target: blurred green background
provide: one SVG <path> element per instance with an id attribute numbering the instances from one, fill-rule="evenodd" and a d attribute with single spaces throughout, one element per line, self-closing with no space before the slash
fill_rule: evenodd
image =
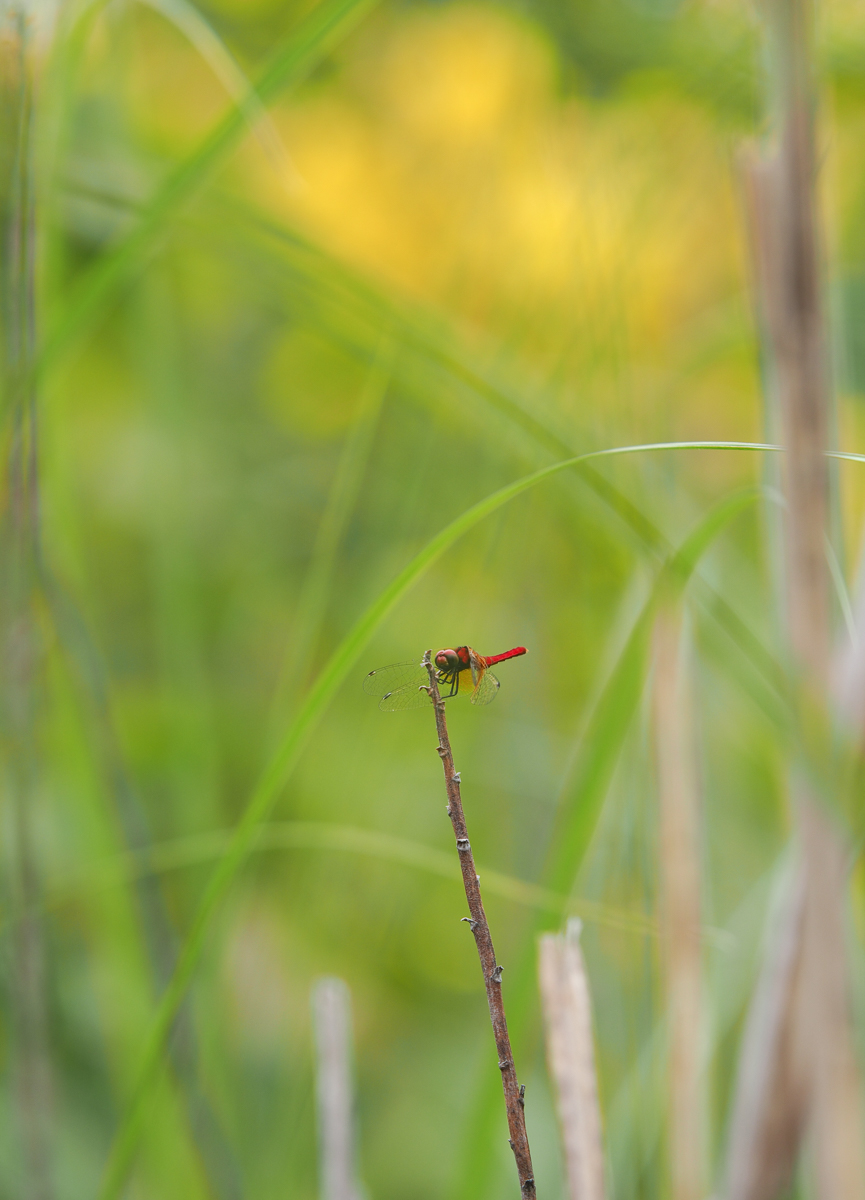
<path id="1" fill-rule="evenodd" d="M 742 144 L 765 133 L 762 28 L 752 5 L 736 0 L 526 0 L 522 3 L 383 3 L 362 13 L 266 111 L 246 105 L 238 138 L 155 217 L 147 202 L 196 149 L 313 7 L 293 0 L 156 1 L 60 8 L 37 44 L 34 147 L 39 193 L 39 313 L 48 354 L 40 379 L 42 545 L 53 600 L 40 608 L 38 775 L 28 804 L 41 931 L 52 1104 L 48 1198 L 94 1197 L 166 973 L 223 847 L 271 753 L 335 645 L 424 542 L 473 503 L 534 468 L 598 447 L 688 439 L 764 440 L 760 369 L 738 162 Z M 354 1004 L 360 1175 L 375 1200 L 481 1199 L 516 1195 L 486 1004 L 459 883 L 426 850 L 453 852 L 431 713 L 382 714 L 360 686 L 368 669 L 465 641 L 489 655 L 522 643 L 530 654 L 500 667 L 501 693 L 489 709 L 450 705 L 450 728 L 478 869 L 545 886 L 558 821 L 577 821 L 557 888 L 584 917 L 612 1193 L 618 1200 L 666 1197 L 664 1012 L 656 934 L 656 803 L 647 701 L 640 687 L 599 723 L 591 720 L 657 570 L 659 544 L 678 544 L 716 501 L 762 476 L 758 455 L 685 450 L 599 462 L 594 484 L 568 471 L 514 499 L 455 543 L 388 614 L 318 723 L 262 837 L 211 925 L 173 1059 L 147 1117 L 127 1196 L 142 1200 L 313 1198 L 317 1191 L 310 985 L 325 972 L 347 980 Z M 767 539 L 772 509 L 750 508 L 710 546 L 688 595 L 703 800 L 707 1095 L 711 1172 L 720 1160 L 738 1036 L 788 832 L 777 731 L 761 658 L 719 611 L 719 595 L 770 652 L 779 653 Z M 827 232 L 840 446 L 865 451 L 865 16 L 851 0 L 822 4 L 819 29 L 821 183 Z M 563 1195 L 535 989 L 534 937 L 562 919 L 501 882 L 485 896 L 512 1019 L 540 1196 Z M 6 922 L 0 1197 L 32 1196 L 15 1110 L 14 945 Z M 836 554 L 848 579 L 855 573 L 865 481 L 860 465 L 839 468 Z M 6 870 L 17 846 L 7 805 Z"/>

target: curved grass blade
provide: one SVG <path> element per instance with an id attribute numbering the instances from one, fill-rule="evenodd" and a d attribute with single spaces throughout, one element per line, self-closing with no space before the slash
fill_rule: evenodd
<path id="1" fill-rule="evenodd" d="M 672 594 L 681 594 L 703 554 L 722 531 L 760 495 L 756 488 L 731 495 L 709 511 L 677 551 L 668 557 L 585 726 L 570 781 L 564 788 L 542 880 L 545 889 L 569 893 L 597 825 L 624 740 L 640 703 L 648 667 L 649 638 L 657 604 Z M 485 1081 L 479 1092 L 474 1112 L 469 1115 L 455 1193 L 459 1200 L 479 1200 L 484 1196 L 492 1151 L 490 1146 L 498 1126 L 498 1090 Z M 508 993 L 508 1021 L 514 1045 L 525 1035 L 535 1005 L 535 938 L 544 926 L 539 919 L 529 932 Z"/>
<path id="2" fill-rule="evenodd" d="M 277 171 L 295 187 L 299 181 L 299 176 L 286 147 L 272 118 L 262 102 L 259 94 L 212 25 L 197 8 L 186 0 L 140 0 L 170 22 L 180 31 L 209 66 L 231 98 L 245 113 L 247 123 Z"/>
<path id="3" fill-rule="evenodd" d="M 290 35 L 248 94 L 233 105 L 193 152 L 171 171 L 151 201 L 143 208 L 137 226 L 118 247 L 106 253 L 72 290 L 66 301 L 65 314 L 49 333 L 35 367 L 37 376 L 50 367 L 77 336 L 94 319 L 111 295 L 153 248 L 158 234 L 171 216 L 177 213 L 235 148 L 246 130 L 249 108 L 266 104 L 285 88 L 301 81 L 380 0 L 322 0 Z"/>
<path id="4" fill-rule="evenodd" d="M 548 416 L 534 411 L 511 388 L 488 379 L 482 370 L 468 362 L 436 320 L 415 305 L 396 304 L 365 280 L 294 230 L 250 212 L 248 208 L 233 201 L 229 208 L 245 225 L 261 231 L 270 245 L 277 244 L 302 296 L 305 315 L 315 312 L 329 332 L 355 353 L 368 356 L 371 351 L 370 331 L 378 328 L 385 319 L 399 336 L 404 362 L 409 362 L 412 351 L 425 365 L 440 369 L 450 386 L 456 381 L 527 435 L 540 447 L 558 457 L 573 456 L 575 447 Z M 762 678 L 763 687 L 776 692 L 783 690 L 783 669 L 731 605 L 706 580 L 696 580 L 700 601 L 734 646 Z M 574 469 L 581 479 L 624 524 L 640 546 L 661 561 L 673 549 L 664 534 L 640 508 L 589 463 L 583 462 Z M 343 317 L 351 315 L 350 329 Z"/>
<path id="5" fill-rule="evenodd" d="M 414 841 L 373 830 L 325 822 L 290 821 L 265 824 L 260 828 L 252 853 L 294 850 L 306 850 L 352 854 L 389 862 L 455 881 L 461 879 L 458 865 L 450 854 Z M 232 830 L 218 830 L 154 844 L 147 853 L 123 853 L 90 865 L 51 890 L 45 899 L 43 908 L 56 911 L 85 894 L 127 884 L 148 876 L 181 870 L 219 860 L 231 842 Z M 574 913 L 584 920 L 641 936 L 657 936 L 657 922 L 641 913 L 557 894 L 535 884 L 483 867 L 484 891 L 503 899 L 560 916 Z M 706 927 L 705 938 L 710 943 L 717 941 L 718 931 Z"/>
<path id="6" fill-rule="evenodd" d="M 735 449 L 753 451 L 778 450 L 775 446 L 750 443 L 697 442 L 659 443 L 590 452 L 552 464 L 499 489 L 464 512 L 430 540 L 369 607 L 345 637 L 319 675 L 252 794 L 226 852 L 208 882 L 177 963 L 175 973 L 160 1002 L 142 1056 L 141 1070 L 129 1106 L 114 1140 L 99 1195 L 100 1200 L 117 1200 L 142 1130 L 146 1102 L 161 1063 L 163 1052 L 176 1012 L 200 958 L 210 920 L 249 853 L 260 825 L 267 819 L 322 714 L 376 630 L 411 586 L 464 534 L 515 497 L 582 462 L 627 454 L 675 449 Z M 668 572 L 662 572 L 664 586 L 675 586 L 675 580 L 690 573 L 690 559 L 683 549 L 671 558 Z"/>

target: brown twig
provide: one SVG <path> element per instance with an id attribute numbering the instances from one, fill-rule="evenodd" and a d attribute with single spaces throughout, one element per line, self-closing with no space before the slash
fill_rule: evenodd
<path id="1" fill-rule="evenodd" d="M 501 976 L 503 968 L 497 964 L 489 927 L 482 902 L 479 878 L 476 872 L 461 801 L 459 773 L 455 769 L 445 718 L 445 704 L 440 695 L 436 674 L 429 649 L 422 660 L 429 673 L 429 691 L 434 707 L 439 743 L 438 751 L 444 771 L 448 800 L 447 810 L 453 826 L 470 917 L 466 918 L 474 936 L 483 973 L 505 1099 L 511 1147 L 514 1154 L 523 1200 L 534 1200 L 536 1193 L 530 1150 L 526 1131 L 523 1096 L 525 1091 L 518 1082 L 510 1044 L 502 995 Z"/>

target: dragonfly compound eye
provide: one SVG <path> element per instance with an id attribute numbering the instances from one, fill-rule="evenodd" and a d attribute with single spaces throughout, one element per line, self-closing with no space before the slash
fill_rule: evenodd
<path id="1" fill-rule="evenodd" d="M 455 650 L 450 649 L 438 651 L 435 657 L 435 665 L 441 671 L 451 674 L 459 670 L 461 664 L 459 658 Z"/>

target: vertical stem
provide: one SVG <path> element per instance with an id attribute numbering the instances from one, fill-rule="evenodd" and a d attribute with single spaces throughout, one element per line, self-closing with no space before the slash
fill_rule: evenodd
<path id="1" fill-rule="evenodd" d="M 775 36 L 776 87 L 780 126 L 780 146 L 776 165 L 770 176 L 769 216 L 773 229 L 768 256 L 770 276 L 766 307 L 785 448 L 787 615 L 791 648 L 811 688 L 824 690 L 829 660 L 829 583 L 825 551 L 829 493 L 826 448 L 830 403 L 816 207 L 811 65 L 811 0 L 772 0 L 771 12 Z"/>
<path id="2" fill-rule="evenodd" d="M 700 1079 L 701 990 L 701 908 L 699 814 L 685 665 L 682 660 L 680 608 L 668 605 L 661 608 L 655 624 L 654 716 L 659 799 L 660 848 L 659 853 L 660 901 L 669 1038 L 670 1152 L 673 1200 L 702 1200 L 704 1193 L 704 1150 L 703 1110 Z"/>
<path id="3" fill-rule="evenodd" d="M 812 0 L 769 0 L 768 13 L 773 40 L 775 121 L 780 134 L 777 154 L 752 168 L 750 177 L 758 285 L 785 445 L 785 602 L 789 646 L 798 684 L 800 732 L 806 758 L 828 766 L 830 743 L 827 688 L 830 656 L 830 592 L 825 550 L 829 508 L 829 483 L 825 455 L 831 403 L 821 282 L 821 255 L 817 211 L 813 117 Z M 761 1081 L 742 1064 L 732 1131 L 742 1133 L 749 1091 L 762 1096 L 759 1137 L 749 1141 L 754 1152 L 728 1164 L 728 1174 L 739 1181 L 736 1197 L 762 1198 L 760 1179 L 789 1177 L 806 1123 L 812 1132 L 817 1194 L 837 1200 L 852 1200 L 865 1194 L 865 1161 L 861 1147 L 860 1085 L 853 1037 L 845 940 L 846 853 L 840 832 L 820 805 L 802 760 L 791 762 L 791 784 L 801 861 L 788 903 L 788 929 L 797 943 L 768 957 L 757 997 L 775 1005 L 765 1024 L 774 1056 L 764 1059 Z M 746 1149 L 747 1137 L 733 1138 L 730 1148 Z M 783 965 L 784 989 L 771 985 Z"/>
<path id="4" fill-rule="evenodd" d="M 32 823 L 33 803 L 36 795 L 38 682 L 40 647 L 36 586 L 39 552 L 36 399 L 31 381 L 36 339 L 35 286 L 35 218 L 33 150 L 33 62 L 24 10 L 14 6 L 0 26 L 0 94 L 5 152 L 0 183 L 3 228 L 2 291 L 4 333 L 2 375 L 4 414 L 10 426 L 7 457 L 8 503 L 3 522 L 2 553 L 2 643 L 6 667 L 2 691 L 2 716 L 5 734 L 4 781 L 9 792 L 14 834 L 11 847 L 12 904 L 16 914 L 11 971 L 11 995 L 15 1033 L 14 1077 L 26 1200 L 48 1200 L 52 1193 L 50 1161 L 51 1082 L 48 1047 L 42 925 L 37 915 L 39 886 Z"/>
<path id="5" fill-rule="evenodd" d="M 731 1113 L 722 1194 L 725 1200 L 772 1200 L 785 1193 L 793 1176 L 808 1114 L 809 1088 L 795 1053 L 795 999 L 799 989 L 804 898 L 804 881 L 798 871 L 769 935 L 756 991 L 749 1008 L 747 1023 L 740 1046 L 735 1095 Z"/>
<path id="6" fill-rule="evenodd" d="M 354 1114 L 351 1063 L 351 1014 L 349 989 L 340 978 L 326 978 L 318 981 L 313 991 L 312 1002 L 317 1055 L 317 1097 L 320 1156 L 320 1200 L 359 1200 L 356 1184 Z"/>
<path id="7" fill-rule="evenodd" d="M 547 1034 L 547 1055 L 551 1077 L 555 1083 L 564 1155 L 568 1200 L 604 1200 L 604 1158 L 593 1043 L 591 999 L 580 943 L 581 922 L 575 918 L 568 922 L 567 936 L 544 934 L 539 944 L 539 980 Z"/>
<path id="8" fill-rule="evenodd" d="M 812 16 L 810 0 L 775 0 L 772 9 L 776 41 L 776 73 L 781 135 L 775 207 L 779 237 L 774 257 L 777 282 L 771 326 L 787 458 L 787 600 L 790 644 L 806 685 L 805 701 L 818 721 L 825 704 L 830 651 L 829 579 L 825 553 L 829 493 L 826 450 L 830 397 L 821 288 L 813 123 Z M 811 1123 L 818 1194 L 846 1200 L 865 1194 L 865 1159 L 862 1152 L 860 1087 L 852 1030 L 844 928 L 845 850 L 838 832 L 815 801 L 804 778 L 793 778 L 802 851 L 805 892 L 802 938 L 803 966 L 798 997 L 797 1050 L 811 1083 Z"/>
<path id="9" fill-rule="evenodd" d="M 523 1200 L 535 1200 L 536 1191 L 524 1113 L 524 1089 L 518 1083 L 508 1032 L 501 987 L 502 968 L 497 965 L 490 931 L 482 902 L 479 877 L 476 872 L 460 796 L 460 777 L 455 768 L 445 718 L 445 704 L 440 695 L 435 669 L 428 649 L 423 660 L 429 674 L 429 689 L 433 704 L 439 741 L 438 752 L 442 762 L 448 799 L 448 812 L 454 831 L 466 896 L 471 916 L 467 919 L 474 936 L 483 974 L 504 1092 L 511 1146 L 515 1158 Z"/>

